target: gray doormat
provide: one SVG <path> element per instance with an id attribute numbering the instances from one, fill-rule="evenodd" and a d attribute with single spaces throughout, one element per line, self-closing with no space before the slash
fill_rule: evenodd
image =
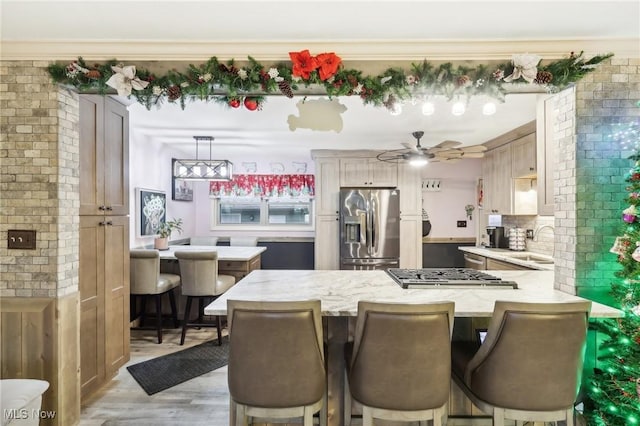
<path id="1" fill-rule="evenodd" d="M 145 391 L 149 396 L 219 368 L 227 365 L 229 348 L 228 336 L 223 336 L 222 345 L 218 346 L 217 340 L 203 343 L 184 350 L 135 364 L 127 367 L 128 371 Z"/>

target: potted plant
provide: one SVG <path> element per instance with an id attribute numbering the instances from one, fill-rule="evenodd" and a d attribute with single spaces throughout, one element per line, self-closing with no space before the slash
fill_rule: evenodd
<path id="1" fill-rule="evenodd" d="M 168 240 L 171 235 L 173 231 L 178 231 L 178 234 L 182 232 L 182 218 L 174 219 L 167 221 L 161 223 L 157 231 L 158 235 L 154 242 L 154 248 L 161 250 L 168 250 Z"/>

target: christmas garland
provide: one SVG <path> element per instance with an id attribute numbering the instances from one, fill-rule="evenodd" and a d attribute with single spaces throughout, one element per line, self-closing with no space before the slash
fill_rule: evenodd
<path id="1" fill-rule="evenodd" d="M 260 109 L 265 94 L 282 94 L 290 98 L 302 87 L 308 88 L 313 85 L 321 86 L 328 96 L 360 96 L 364 103 L 393 109 L 396 102 L 434 95 L 443 95 L 448 98 L 486 95 L 503 101 L 506 91 L 505 85 L 509 83 L 527 83 L 544 87 L 548 92 L 555 92 L 580 79 L 602 61 L 614 54 L 597 55 L 586 61 L 582 52 L 542 66 L 540 56 L 530 54 L 514 55 L 512 61 L 490 68 L 484 64 L 476 67 L 456 66 L 448 62 L 435 66 L 425 60 L 420 63 L 413 63 L 409 71 L 391 67 L 378 76 L 365 76 L 360 70 L 344 68 L 340 57 L 332 53 L 324 53 L 314 56 L 305 51 L 289 53 L 291 63 L 281 63 L 268 67 L 249 56 L 247 65 L 237 66 L 234 59 L 222 64 L 215 56 L 197 66 L 192 64 L 183 72 L 172 70 L 162 75 L 131 65 L 125 66 L 114 59 L 103 63 L 88 64 L 82 57 L 68 64 L 53 63 L 47 68 L 54 82 L 75 87 L 80 92 L 112 93 L 114 88 L 120 96 L 131 96 L 148 108 L 166 101 L 180 103 L 183 109 L 188 101 L 195 100 L 216 101 L 237 109 L 243 104 L 249 110 Z"/>

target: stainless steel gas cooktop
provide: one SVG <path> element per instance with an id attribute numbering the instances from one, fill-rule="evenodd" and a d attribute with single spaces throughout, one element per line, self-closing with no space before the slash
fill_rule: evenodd
<path id="1" fill-rule="evenodd" d="M 468 268 L 434 268 L 412 269 L 390 268 L 385 271 L 403 288 L 466 288 L 517 289 L 517 283 L 513 281 L 505 281 L 499 278 L 477 270 Z"/>

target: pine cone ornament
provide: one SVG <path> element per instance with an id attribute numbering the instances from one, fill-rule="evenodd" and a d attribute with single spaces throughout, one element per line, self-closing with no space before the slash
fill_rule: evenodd
<path id="1" fill-rule="evenodd" d="M 538 71 L 536 77 L 534 81 L 536 84 L 540 84 L 544 85 L 545 84 L 549 84 L 553 79 L 553 74 L 547 71 Z"/>
<path id="2" fill-rule="evenodd" d="M 293 98 L 294 95 L 291 86 L 287 81 L 283 80 L 283 81 L 278 82 L 278 86 L 281 92 L 288 98 Z"/>
<path id="3" fill-rule="evenodd" d="M 181 96 L 181 88 L 178 86 L 174 85 L 172 86 L 171 86 L 167 89 L 168 99 L 171 102 L 178 100 Z"/>
<path id="4" fill-rule="evenodd" d="M 457 77 L 456 82 L 457 86 L 460 87 L 467 87 L 472 84 L 471 79 L 470 77 L 466 75 L 462 75 L 462 76 Z"/>
<path id="5" fill-rule="evenodd" d="M 90 70 L 86 73 L 86 77 L 90 79 L 99 79 L 101 78 L 101 74 L 100 71 L 96 70 Z"/>

